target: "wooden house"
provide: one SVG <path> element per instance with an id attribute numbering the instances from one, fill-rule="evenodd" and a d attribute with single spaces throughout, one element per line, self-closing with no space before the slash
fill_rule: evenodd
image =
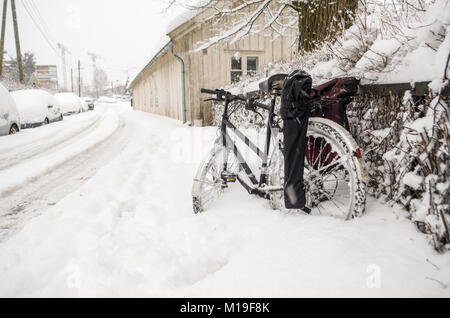
<path id="1" fill-rule="evenodd" d="M 189 18 L 181 20 L 169 27 L 168 34 L 168 41 L 135 78 L 130 85 L 133 95 L 135 109 L 190 122 L 197 125 L 209 125 L 212 121 L 211 103 L 202 101 L 208 96 L 200 94 L 200 88 L 216 89 L 237 81 L 244 76 L 251 76 L 263 70 L 266 65 L 271 62 L 291 60 L 296 51 L 295 40 L 295 32 L 290 36 L 276 38 L 260 34 L 251 34 L 233 45 L 225 42 L 215 44 L 207 49 L 196 52 L 199 43 L 206 41 L 215 35 L 212 22 L 207 19 L 211 14 L 207 9 Z"/>

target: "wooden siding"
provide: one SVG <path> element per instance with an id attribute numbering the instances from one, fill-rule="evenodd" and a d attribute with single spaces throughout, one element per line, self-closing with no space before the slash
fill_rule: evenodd
<path id="1" fill-rule="evenodd" d="M 245 75 L 246 56 L 257 56 L 259 60 L 258 71 L 262 71 L 269 62 L 287 61 L 293 57 L 296 48 L 291 46 L 294 41 L 294 31 L 291 37 L 284 38 L 280 37 L 274 41 L 272 37 L 260 35 L 251 35 L 235 44 L 220 43 L 200 52 L 192 53 L 198 43 L 206 40 L 214 35 L 210 29 L 210 24 L 202 22 L 205 17 L 201 15 L 173 31 L 169 36 L 175 41 L 174 52 L 185 60 L 186 72 L 186 94 L 187 120 L 192 123 L 201 119 L 206 126 L 212 123 L 212 116 L 211 103 L 202 101 L 206 98 L 199 93 L 202 87 L 214 89 L 231 83 L 231 60 L 235 53 L 239 52 L 242 57 L 243 70 Z M 181 79 L 181 67 L 179 62 L 167 51 L 156 60 L 136 81 L 133 87 L 135 108 L 144 111 L 166 116 L 180 120 L 182 119 Z M 156 93 L 159 106 L 155 106 L 153 100 Z M 152 83 L 156 83 L 156 89 L 153 88 Z"/>

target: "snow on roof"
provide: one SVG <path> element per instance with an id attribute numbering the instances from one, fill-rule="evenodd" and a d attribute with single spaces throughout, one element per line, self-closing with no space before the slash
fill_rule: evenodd
<path id="1" fill-rule="evenodd" d="M 166 31 L 168 34 L 187 22 L 196 16 L 204 10 L 201 9 L 186 9 L 185 11 L 181 13 L 173 19 L 168 23 Z"/>
<path id="2" fill-rule="evenodd" d="M 171 33 L 174 30 L 187 22 L 202 12 L 205 8 L 197 8 L 203 5 L 210 2 L 210 0 L 185 0 L 181 7 L 181 11 L 168 23 L 166 31 L 167 34 Z M 149 61 L 141 67 L 139 72 L 131 76 L 133 79 L 129 85 L 129 88 L 133 87 L 136 82 L 139 78 L 149 67 L 155 63 L 159 56 L 166 52 L 169 47 L 171 40 L 168 35 L 165 35 L 160 38 L 160 40 L 155 42 L 155 44 L 150 52 L 146 61 Z"/>
<path id="3" fill-rule="evenodd" d="M 133 76 L 132 77 L 133 79 L 128 87 L 132 87 L 138 79 L 156 60 L 160 55 L 165 52 L 169 45 L 171 41 L 169 37 L 167 35 L 163 35 L 159 40 L 154 43 L 153 47 L 149 52 L 148 56 L 146 64 L 141 67 L 139 72 Z"/>
<path id="4" fill-rule="evenodd" d="M 211 0 L 184 0 L 184 3 L 181 8 L 181 12 L 177 15 L 169 22 L 166 31 L 167 35 L 199 14 L 204 11 L 205 7 L 210 4 Z"/>

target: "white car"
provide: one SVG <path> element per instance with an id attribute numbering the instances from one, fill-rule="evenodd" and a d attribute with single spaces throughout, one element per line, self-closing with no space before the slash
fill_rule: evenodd
<path id="1" fill-rule="evenodd" d="M 82 112 L 86 112 L 89 111 L 89 107 L 87 103 L 84 99 L 80 98 L 80 100 Z"/>
<path id="2" fill-rule="evenodd" d="M 117 100 L 114 98 L 105 96 L 101 96 L 97 101 L 97 103 L 109 104 L 113 103 L 117 103 Z"/>
<path id="3" fill-rule="evenodd" d="M 72 93 L 61 93 L 54 95 L 58 101 L 60 103 L 63 115 L 70 115 L 80 113 L 82 112 L 82 105 L 80 99 L 76 94 Z"/>
<path id="4" fill-rule="evenodd" d="M 21 126 L 19 112 L 15 102 L 6 88 L 0 83 L 0 136 L 4 135 L 13 134 L 19 131 Z"/>
<path id="5" fill-rule="evenodd" d="M 37 89 L 32 89 L 28 90 L 21 90 L 12 92 L 11 95 L 15 101 L 21 118 L 21 128 L 32 128 L 48 124 L 52 122 L 63 120 L 63 117 L 59 103 L 51 94 L 43 90 Z"/>
<path id="6" fill-rule="evenodd" d="M 85 97 L 84 100 L 88 105 L 89 109 L 90 110 L 94 110 L 95 107 L 93 98 L 89 97 Z"/>

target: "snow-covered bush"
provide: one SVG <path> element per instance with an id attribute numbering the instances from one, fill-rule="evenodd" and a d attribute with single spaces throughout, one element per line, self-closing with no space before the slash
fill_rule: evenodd
<path id="1" fill-rule="evenodd" d="M 391 96 L 361 96 L 350 105 L 348 113 L 352 134 L 363 149 L 369 166 L 370 179 L 369 186 L 373 195 L 385 197 L 389 202 L 401 204 L 410 213 L 411 219 L 421 230 L 429 235 L 436 249 L 441 250 L 450 248 L 449 224 L 450 220 L 450 159 L 450 125 L 447 100 L 440 95 L 441 86 L 448 85 L 450 42 L 450 0 L 411 0 L 407 1 L 365 1 L 352 26 L 342 36 L 332 43 L 325 43 L 321 49 L 298 56 L 288 63 L 273 63 L 255 78 L 247 78 L 239 83 L 224 88 L 236 94 L 243 94 L 256 91 L 258 82 L 275 73 L 289 73 L 296 69 L 306 70 L 312 75 L 316 85 L 336 77 L 355 76 L 361 79 L 362 84 L 373 83 L 412 83 L 422 81 L 433 81 L 430 85 L 432 94 L 425 98 L 417 98 L 407 91 L 403 98 Z M 231 117 L 238 127 L 263 127 L 265 123 L 262 118 L 240 107 Z M 217 125 L 221 121 L 222 108 L 217 104 L 214 108 L 214 121 Z"/>
<path id="2" fill-rule="evenodd" d="M 438 96 L 428 98 L 416 99 L 408 91 L 402 99 L 391 96 L 380 98 L 372 96 L 361 97 L 350 106 L 348 112 L 352 134 L 364 151 L 370 177 L 369 186 L 371 193 L 377 197 L 384 196 L 388 201 L 402 205 L 410 213 L 411 219 L 423 232 L 430 234 L 435 248 L 440 250 L 450 243 L 449 230 L 448 226 L 450 219 L 449 201 L 450 197 L 449 177 L 450 162 L 449 158 L 450 146 L 449 138 L 450 124 L 447 112 L 438 111 L 437 107 L 448 111 L 448 103 Z M 436 123 L 433 130 L 435 107 L 437 112 Z"/>

